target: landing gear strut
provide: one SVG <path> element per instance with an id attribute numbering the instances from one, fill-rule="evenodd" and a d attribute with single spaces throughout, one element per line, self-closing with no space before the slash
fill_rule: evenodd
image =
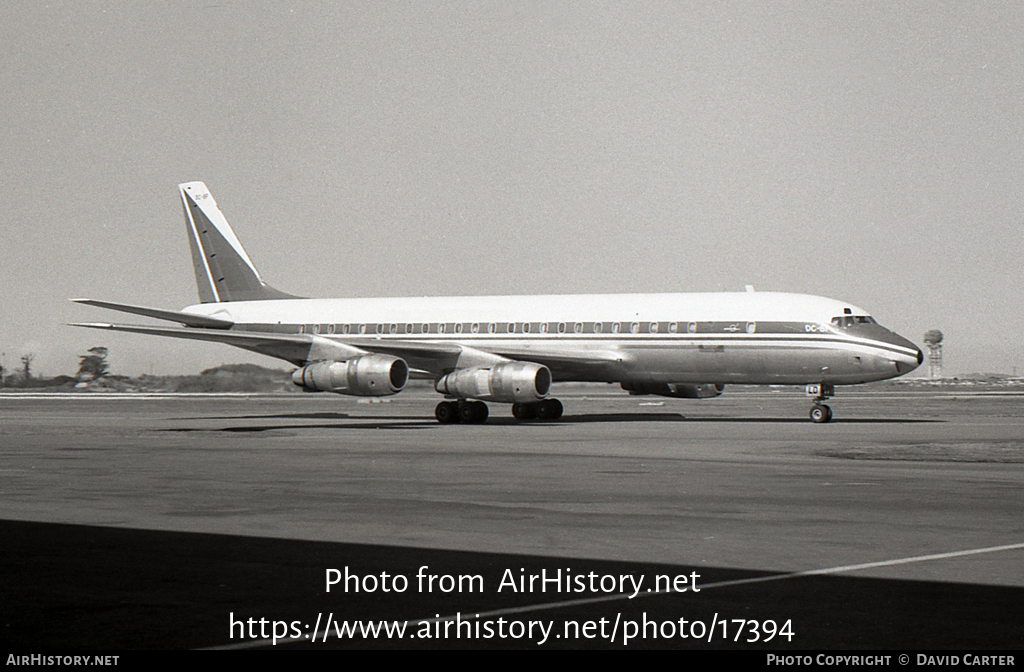
<path id="1" fill-rule="evenodd" d="M 830 384 L 821 384 L 819 385 L 806 385 L 806 393 L 810 396 L 814 397 L 814 404 L 810 410 L 809 416 L 812 422 L 817 423 L 827 423 L 831 421 L 833 416 L 832 410 L 829 406 L 821 403 L 834 395 L 834 385 Z"/>

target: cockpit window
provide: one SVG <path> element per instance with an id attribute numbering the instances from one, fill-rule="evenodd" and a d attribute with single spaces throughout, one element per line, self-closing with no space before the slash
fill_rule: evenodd
<path id="1" fill-rule="evenodd" d="M 858 324 L 876 324 L 875 320 L 872 317 L 863 315 L 860 316 L 848 315 L 833 317 L 830 323 L 836 327 L 844 328 Z"/>

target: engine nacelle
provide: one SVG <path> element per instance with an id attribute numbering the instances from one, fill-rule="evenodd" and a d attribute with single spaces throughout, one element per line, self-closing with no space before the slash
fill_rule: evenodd
<path id="1" fill-rule="evenodd" d="M 622 382 L 621 387 L 632 395 L 654 395 L 678 398 L 700 399 L 720 396 L 725 388 L 723 384 L 676 384 L 633 382 Z"/>
<path id="2" fill-rule="evenodd" d="M 440 393 L 462 399 L 468 398 L 498 402 L 521 403 L 533 402 L 545 398 L 549 392 L 552 379 L 550 371 L 546 366 L 528 362 L 506 362 L 487 367 L 473 367 L 454 371 L 440 378 L 435 385 L 435 389 Z"/>
<path id="3" fill-rule="evenodd" d="M 386 396 L 400 392 L 408 381 L 409 367 L 403 359 L 387 355 L 371 354 L 340 362 L 320 362 L 303 367 L 292 372 L 293 383 L 309 391 L 324 391 L 356 396 Z"/>

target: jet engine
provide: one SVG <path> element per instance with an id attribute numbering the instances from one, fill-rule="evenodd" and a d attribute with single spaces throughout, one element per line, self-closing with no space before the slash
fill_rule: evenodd
<path id="1" fill-rule="evenodd" d="M 679 398 L 698 399 L 716 397 L 721 395 L 725 386 L 721 384 L 677 384 L 634 382 L 622 382 L 621 387 L 632 395 L 654 395 Z"/>
<path id="2" fill-rule="evenodd" d="M 324 391 L 356 396 L 385 396 L 400 392 L 408 381 L 409 367 L 403 359 L 388 355 L 370 354 L 337 363 L 326 361 L 305 366 L 292 372 L 293 383 L 309 391 Z"/>
<path id="3" fill-rule="evenodd" d="M 462 399 L 470 398 L 474 399 L 501 402 L 522 403 L 534 402 L 547 396 L 552 380 L 550 370 L 545 366 L 534 363 L 517 361 L 497 364 L 489 367 L 471 367 L 454 371 L 440 378 L 435 385 L 435 389 L 442 394 Z"/>

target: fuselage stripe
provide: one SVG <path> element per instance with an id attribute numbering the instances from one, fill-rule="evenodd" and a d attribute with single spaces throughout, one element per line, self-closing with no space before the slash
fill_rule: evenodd
<path id="1" fill-rule="evenodd" d="M 559 334 L 555 333 L 439 333 L 435 331 L 415 333 L 389 333 L 388 325 L 367 323 L 363 333 L 326 333 L 321 329 L 306 331 L 306 325 L 256 325 L 236 324 L 234 329 L 241 331 L 287 333 L 308 333 L 332 340 L 357 345 L 361 340 L 368 343 L 392 341 L 404 343 L 427 342 L 441 342 L 464 343 L 473 347 L 483 347 L 487 344 L 502 343 L 551 343 L 601 346 L 628 346 L 633 345 L 699 348 L 703 346 L 784 347 L 788 345 L 803 347 L 813 344 L 823 347 L 834 345 L 859 347 L 912 357 L 916 356 L 916 350 L 881 341 L 845 335 L 800 332 L 751 334 L 743 333 L 672 333 L 658 334 L 608 333 L 604 334 L 586 333 Z M 383 333 L 377 333 L 376 326 L 385 326 Z M 431 323 L 430 327 L 437 328 L 438 323 Z"/>

